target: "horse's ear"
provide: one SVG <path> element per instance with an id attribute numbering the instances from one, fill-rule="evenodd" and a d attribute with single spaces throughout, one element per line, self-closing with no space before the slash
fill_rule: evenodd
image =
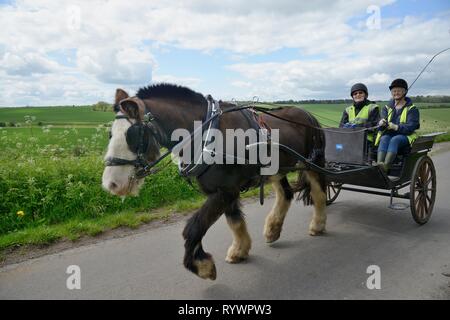
<path id="1" fill-rule="evenodd" d="M 126 114 L 129 118 L 135 119 L 141 121 L 143 118 L 145 109 L 145 105 L 143 101 L 138 98 L 134 97 L 120 101 L 119 104 L 120 111 L 121 111 Z"/>
<path id="2" fill-rule="evenodd" d="M 126 114 L 129 118 L 136 119 L 140 119 L 139 110 L 138 106 L 136 102 L 131 100 L 125 100 L 121 102 L 120 103 L 120 111 L 121 111 Z"/>
<path id="3" fill-rule="evenodd" d="M 120 101 L 125 99 L 129 97 L 128 93 L 122 89 L 118 88 L 117 90 L 116 88 L 115 100 L 115 104 L 119 104 Z"/>

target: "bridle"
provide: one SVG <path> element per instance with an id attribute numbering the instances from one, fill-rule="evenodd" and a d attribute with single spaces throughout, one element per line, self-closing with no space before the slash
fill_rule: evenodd
<path id="1" fill-rule="evenodd" d="M 109 157 L 105 159 L 105 166 L 120 166 L 129 165 L 134 166 L 135 170 L 134 174 L 129 178 L 134 179 L 140 179 L 145 177 L 145 176 L 156 172 L 156 170 L 149 170 L 163 159 L 160 158 L 152 162 L 148 161 L 145 156 L 149 146 L 150 138 L 160 145 L 164 143 L 167 140 L 162 130 L 156 122 L 154 116 L 147 110 L 144 116 L 142 121 L 138 120 L 134 124 L 127 115 L 116 115 L 115 120 L 123 119 L 127 120 L 131 125 L 127 130 L 126 135 L 127 144 L 130 150 L 131 151 L 136 154 L 136 159 L 131 160 L 115 157 Z M 130 144 L 133 139 L 137 137 L 138 141 L 131 148 Z"/>
<path id="2" fill-rule="evenodd" d="M 241 107 L 232 108 L 232 110 L 223 111 L 219 108 L 210 113 L 209 111 L 206 118 L 201 127 L 191 133 L 190 138 L 182 141 L 179 143 L 171 147 L 162 155 L 157 159 L 151 162 L 145 158 L 145 135 L 151 136 L 160 145 L 170 145 L 170 142 L 162 129 L 156 121 L 154 115 L 148 110 L 146 110 L 142 121 L 138 121 L 134 124 L 127 115 L 117 115 L 114 119 L 126 119 L 131 125 L 127 132 L 134 126 L 138 126 L 137 132 L 138 130 L 137 136 L 139 140 L 136 150 L 130 150 L 138 156 L 133 160 L 124 159 L 115 157 L 109 157 L 105 159 L 105 166 L 117 166 L 130 165 L 134 166 L 135 170 L 134 174 L 130 176 L 130 180 L 136 180 L 141 179 L 151 174 L 158 172 L 160 169 L 153 168 L 169 155 L 171 154 L 173 149 L 191 141 L 194 135 L 198 134 L 212 122 L 218 118 L 223 113 L 249 108 L 249 106 Z M 209 94 L 206 98 L 208 102 L 208 109 L 211 104 L 218 104 Z M 132 139 L 127 139 L 128 146 L 130 147 L 130 140 Z"/>

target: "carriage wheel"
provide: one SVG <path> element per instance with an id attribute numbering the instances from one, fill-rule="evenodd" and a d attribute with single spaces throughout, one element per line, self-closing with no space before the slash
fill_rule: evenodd
<path id="1" fill-rule="evenodd" d="M 328 182 L 326 188 L 326 193 L 327 197 L 326 200 L 326 204 L 327 206 L 333 203 L 336 199 L 341 191 L 342 183 L 330 182 Z"/>
<path id="2" fill-rule="evenodd" d="M 436 194 L 436 176 L 434 164 L 429 156 L 422 156 L 417 162 L 412 174 L 410 186 L 410 206 L 413 219 L 419 224 L 425 224 L 429 219 L 432 213 Z"/>

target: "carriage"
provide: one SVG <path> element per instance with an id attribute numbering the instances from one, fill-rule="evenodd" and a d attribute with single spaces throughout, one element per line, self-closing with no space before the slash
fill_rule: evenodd
<path id="1" fill-rule="evenodd" d="M 335 128 L 325 131 L 327 145 L 325 151 L 326 167 L 318 169 L 326 175 L 327 185 L 327 205 L 331 205 L 337 198 L 342 190 L 358 192 L 390 197 L 389 209 L 402 210 L 409 207 L 414 221 L 420 225 L 424 224 L 429 220 L 432 213 L 436 195 L 436 171 L 432 159 L 427 155 L 434 143 L 435 137 L 443 133 L 433 133 L 419 136 L 411 146 L 400 151 L 391 168 L 387 173 L 373 163 L 376 156 L 367 146 L 366 131 L 341 128 Z M 393 198 L 409 199 L 409 206 L 405 203 L 393 203 Z"/>
<path id="2" fill-rule="evenodd" d="M 419 136 L 412 145 L 400 150 L 392 166 L 388 172 L 383 171 L 379 166 L 375 165 L 375 152 L 369 148 L 367 140 L 367 130 L 344 128 L 324 128 L 326 144 L 325 153 L 326 165 L 322 167 L 312 164 L 309 160 L 286 146 L 281 145 L 278 147 L 299 159 L 299 165 L 305 169 L 314 171 L 325 175 L 327 184 L 326 189 L 326 205 L 331 205 L 337 198 L 342 190 L 357 192 L 390 197 L 389 208 L 395 210 L 403 210 L 409 207 L 414 221 L 421 225 L 425 224 L 431 217 L 436 195 L 436 171 L 432 160 L 428 155 L 433 146 L 435 138 L 445 132 L 432 133 Z M 392 202 L 394 198 L 409 199 L 409 204 Z"/>

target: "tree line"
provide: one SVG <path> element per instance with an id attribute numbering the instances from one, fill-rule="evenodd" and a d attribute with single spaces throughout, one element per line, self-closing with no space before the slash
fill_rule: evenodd
<path id="1" fill-rule="evenodd" d="M 352 99 L 330 99 L 318 100 L 314 99 L 304 100 L 295 100 L 289 99 L 291 100 L 283 100 L 273 102 L 279 104 L 336 104 L 341 103 L 350 104 L 353 102 Z M 450 96 L 434 96 L 428 95 L 426 96 L 420 95 L 416 96 L 409 96 L 413 102 L 430 103 L 450 103 Z"/>

